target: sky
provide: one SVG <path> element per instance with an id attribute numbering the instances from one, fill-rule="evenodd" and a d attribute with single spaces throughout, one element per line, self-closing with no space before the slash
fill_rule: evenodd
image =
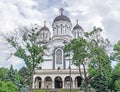
<path id="1" fill-rule="evenodd" d="M 52 33 L 52 28 L 51 26 L 55 17 L 57 17 L 60 13 L 59 9 L 62 8 L 64 8 L 64 14 L 70 18 L 73 28 L 76 23 L 76 19 L 80 20 L 79 21 L 79 23 L 85 31 L 92 31 L 92 29 L 94 26 L 101 27 L 103 30 L 103 36 L 111 41 L 112 44 L 116 43 L 119 39 L 120 41 L 120 31 L 119 33 L 120 27 L 120 0 L 0 0 L 0 34 L 7 34 L 11 32 L 14 32 L 17 27 L 22 26 L 33 24 L 38 24 L 41 26 L 45 25 L 44 24 L 44 21 L 46 21 L 47 25 Z M 13 68 L 19 69 L 24 65 L 24 61 L 16 57 L 12 56 L 10 57 L 12 58 L 8 59 L 11 51 L 14 51 L 14 49 L 9 47 L 9 46 L 1 36 L 0 39 L 0 67 L 5 67 L 9 68 L 11 64 L 15 67 Z"/>

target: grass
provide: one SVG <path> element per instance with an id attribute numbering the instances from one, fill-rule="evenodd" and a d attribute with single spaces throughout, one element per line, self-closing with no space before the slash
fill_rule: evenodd
<path id="1" fill-rule="evenodd" d="M 58 92 L 70 92 L 70 90 L 68 89 L 59 89 Z M 49 90 L 34 90 L 34 92 L 49 92 Z M 80 92 L 77 88 L 77 90 L 75 89 L 73 89 L 72 92 Z M 84 91 L 80 91 L 82 92 Z"/>
<path id="2" fill-rule="evenodd" d="M 46 90 L 34 90 L 34 92 L 49 92 Z"/>

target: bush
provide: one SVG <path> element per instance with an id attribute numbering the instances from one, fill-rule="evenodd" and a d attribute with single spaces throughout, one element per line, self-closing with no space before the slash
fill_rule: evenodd
<path id="1" fill-rule="evenodd" d="M 0 81 L 0 92 L 18 92 L 18 89 L 16 85 L 15 85 L 11 82 L 4 82 Z"/>

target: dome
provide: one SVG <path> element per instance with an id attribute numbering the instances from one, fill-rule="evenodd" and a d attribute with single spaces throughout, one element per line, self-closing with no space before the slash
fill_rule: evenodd
<path id="1" fill-rule="evenodd" d="M 56 17 L 53 22 L 59 21 L 63 20 L 61 21 L 67 21 L 71 23 L 70 19 L 66 16 L 64 15 L 60 15 Z"/>
<path id="2" fill-rule="evenodd" d="M 73 29 L 73 30 L 76 29 L 82 29 L 83 30 L 81 26 L 78 24 L 76 24 Z"/>
<path id="3" fill-rule="evenodd" d="M 39 30 L 49 30 L 48 27 L 44 26 Z"/>
<path id="4" fill-rule="evenodd" d="M 73 31 L 75 29 L 79 29 L 83 30 L 83 29 L 78 23 L 78 18 L 77 20 L 77 24 L 73 27 Z"/>
<path id="5" fill-rule="evenodd" d="M 70 19 L 66 16 L 64 15 L 63 14 L 64 9 L 62 8 L 59 10 L 61 11 L 61 15 L 57 16 L 54 20 L 53 22 L 59 21 L 63 20 L 61 21 L 67 21 L 71 23 Z"/>
<path id="6" fill-rule="evenodd" d="M 44 25 L 40 30 L 40 31 L 43 30 L 48 30 L 49 32 L 49 29 L 46 25 L 46 21 L 44 21 Z"/>

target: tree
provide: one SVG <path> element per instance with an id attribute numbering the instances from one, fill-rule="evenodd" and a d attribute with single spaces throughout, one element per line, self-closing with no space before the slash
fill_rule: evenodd
<path id="1" fill-rule="evenodd" d="M 8 69 L 3 67 L 1 67 L 0 70 L 0 79 L 1 81 L 5 81 L 6 78 L 8 73 Z"/>
<path id="2" fill-rule="evenodd" d="M 87 40 L 82 37 L 80 38 L 71 40 L 70 44 L 66 45 L 65 44 L 64 51 L 67 52 L 70 50 L 70 53 L 71 51 L 73 55 L 72 59 L 74 60 L 71 62 L 79 68 L 79 71 L 80 75 L 85 83 L 86 91 L 87 92 L 89 91 L 88 81 L 89 79 L 87 75 L 87 71 L 85 59 L 87 58 L 89 54 L 88 49 L 88 45 Z M 81 73 L 84 72 L 84 75 Z M 83 68 L 84 69 L 81 68 L 82 66 Z"/>
<path id="3" fill-rule="evenodd" d="M 107 52 L 107 47 L 108 49 L 111 45 L 108 39 L 104 39 L 101 35 L 100 32 L 101 34 L 102 30 L 103 29 L 99 28 L 94 27 L 93 31 L 89 32 L 91 33 L 86 33 L 86 37 L 87 37 L 90 43 L 89 47 L 90 49 L 90 55 L 91 53 L 90 58 L 89 68 L 88 70 L 90 75 L 94 77 L 93 79 L 94 82 L 90 82 L 94 84 L 93 86 L 96 90 L 98 92 L 107 92 L 108 90 L 109 83 L 111 79 L 110 80 L 111 74 L 111 69 L 112 71 L 111 62 Z M 95 81 L 94 80 L 96 80 L 97 78 L 97 82 Z M 104 85 L 104 90 L 103 87 L 103 83 Z"/>
<path id="4" fill-rule="evenodd" d="M 110 84 L 109 87 L 111 91 L 112 92 L 113 89 L 115 91 L 120 90 L 120 85 L 119 87 L 120 83 L 120 63 L 119 63 L 113 68 L 112 75 L 111 79 L 112 79 Z"/>
<path id="5" fill-rule="evenodd" d="M 113 50 L 113 52 L 111 54 L 110 59 L 115 62 L 117 62 L 117 63 L 112 72 L 112 80 L 110 86 L 111 92 L 113 90 L 117 91 L 115 90 L 120 89 L 119 87 L 120 83 L 120 40 L 114 45 Z"/>
<path id="6" fill-rule="evenodd" d="M 113 48 L 113 52 L 111 54 L 111 58 L 110 56 L 111 60 L 112 60 L 120 63 L 120 40 L 116 43 L 118 44 L 115 44 Z"/>
<path id="7" fill-rule="evenodd" d="M 20 72 L 18 72 L 21 77 L 21 80 L 20 84 L 21 84 L 26 87 L 30 84 L 30 73 L 27 67 L 23 66 L 19 71 Z"/>
<path id="8" fill-rule="evenodd" d="M 84 36 L 82 37 L 80 37 L 76 39 L 71 40 L 71 42 L 67 45 L 64 47 L 64 51 L 67 52 L 70 50 L 70 51 L 73 55 L 73 62 L 71 62 L 79 68 L 79 71 L 80 75 L 85 83 L 86 91 L 87 92 L 89 92 L 89 86 L 88 86 L 91 80 L 92 79 L 97 76 L 106 75 L 107 77 L 108 73 L 110 76 L 111 69 L 109 57 L 105 49 L 106 49 L 107 46 L 109 46 L 109 42 L 108 39 L 106 39 L 104 40 L 100 34 L 101 31 L 102 33 L 102 29 L 100 28 L 98 28 L 94 27 L 93 31 L 84 33 Z M 108 72 L 105 71 L 105 68 L 108 68 Z M 84 73 L 82 76 L 82 72 Z"/>
<path id="9" fill-rule="evenodd" d="M 8 71 L 7 78 L 6 76 L 6 81 L 10 81 L 14 83 L 16 83 L 15 72 L 12 65 L 11 65 L 9 70 Z"/>
<path id="10" fill-rule="evenodd" d="M 0 81 L 0 92 L 18 92 L 18 89 L 16 85 L 11 82 L 4 82 Z"/>
<path id="11" fill-rule="evenodd" d="M 23 27 L 19 28 L 17 32 L 16 31 L 14 35 L 12 32 L 12 36 L 8 35 L 10 36 L 8 37 L 5 36 L 6 41 L 14 48 L 17 50 L 13 53 L 13 55 L 18 57 L 24 60 L 25 63 L 30 73 L 30 92 L 32 91 L 33 77 L 34 71 L 35 69 L 38 65 L 39 64 L 42 62 L 43 62 L 43 58 L 42 57 L 44 53 L 43 54 L 43 50 L 45 46 L 42 46 L 41 43 L 38 43 L 39 33 L 38 29 L 36 25 L 31 26 L 33 27 Z"/>

